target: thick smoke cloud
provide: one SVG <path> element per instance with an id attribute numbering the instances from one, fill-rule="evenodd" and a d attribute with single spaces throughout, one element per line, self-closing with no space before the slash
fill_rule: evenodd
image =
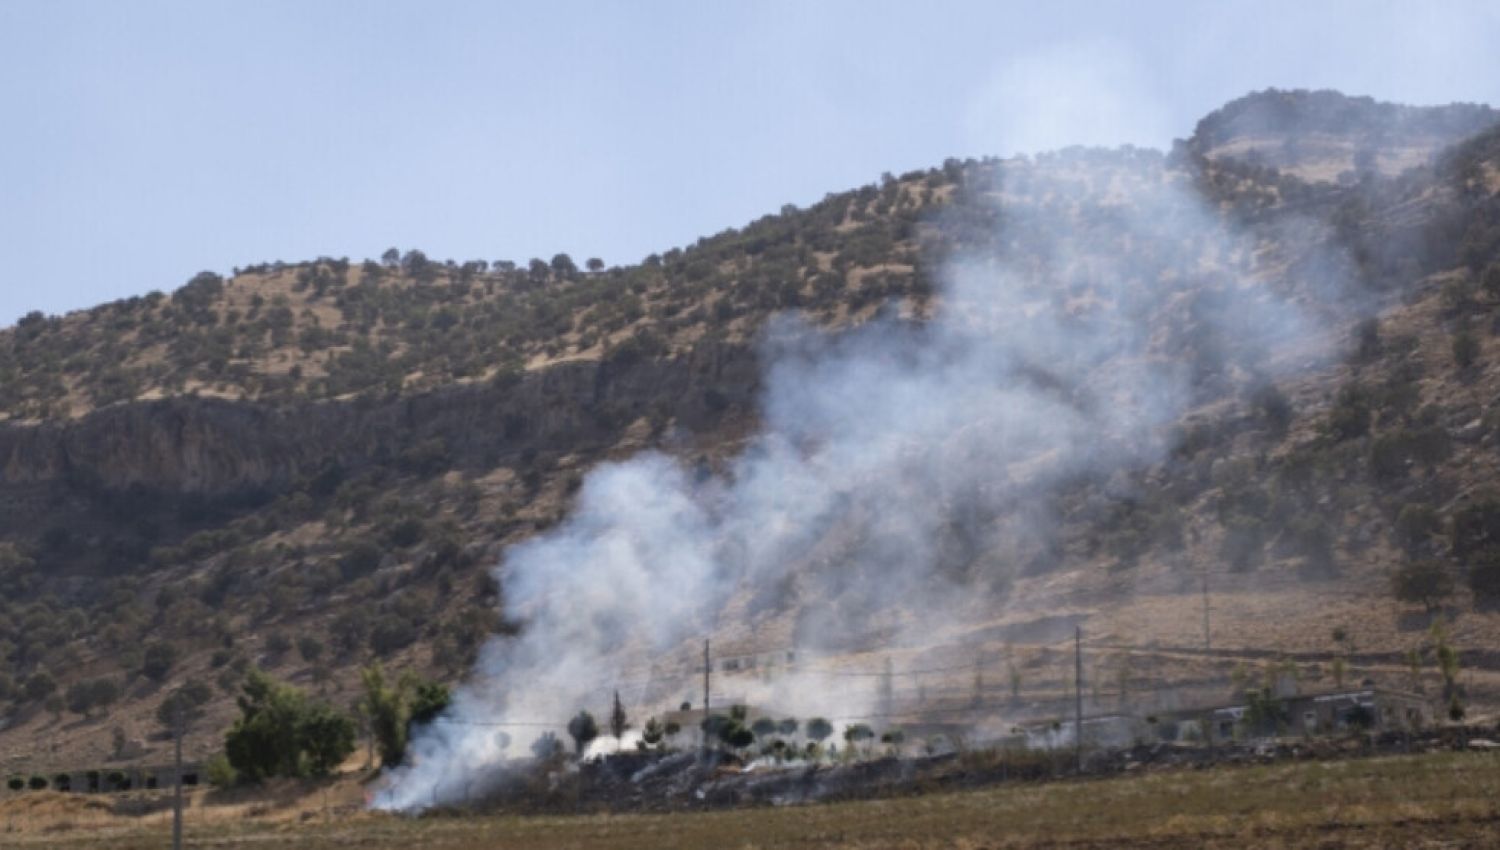
<path id="1" fill-rule="evenodd" d="M 615 686 L 628 692 L 638 715 L 673 707 L 692 684 L 629 691 L 643 666 L 681 650 L 759 610 L 798 609 L 798 647 L 849 645 L 877 624 L 891 625 L 891 640 L 919 646 L 925 635 L 993 602 L 1021 566 L 982 555 L 1048 539 L 1047 493 L 1065 482 L 1142 467 L 1164 457 L 1173 424 L 1208 385 L 1267 375 L 1266 352 L 1315 337 L 1303 311 L 1281 299 L 1256 276 L 1256 243 L 1210 212 L 1154 152 L 1075 152 L 971 173 L 962 190 L 1000 213 L 993 236 L 948 261 L 930 319 L 902 319 L 896 306 L 855 330 L 829 335 L 784 315 L 765 331 L 763 431 L 723 474 L 705 476 L 656 451 L 600 467 L 587 477 L 572 515 L 555 530 L 511 549 L 495 572 L 505 589 L 506 615 L 524 625 L 519 636 L 493 639 L 445 718 L 416 734 L 408 765 L 392 771 L 376 805 L 405 811 L 459 798 L 503 772 L 507 759 L 525 757 L 533 727 L 490 725 L 552 723 L 557 734 L 580 707 L 601 715 Z M 871 707 L 847 689 L 792 676 L 774 690 L 777 706 L 799 713 L 856 714 Z M 940 232 L 963 225 L 940 218 L 930 224 Z"/>

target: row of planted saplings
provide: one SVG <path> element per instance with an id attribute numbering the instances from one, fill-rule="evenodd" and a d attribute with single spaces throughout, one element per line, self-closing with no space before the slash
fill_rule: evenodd
<path id="1" fill-rule="evenodd" d="M 171 785 L 172 780 L 170 775 L 160 778 L 154 773 L 135 774 L 120 770 L 107 771 L 90 770 L 80 774 L 62 773 L 50 776 L 35 774 L 28 777 L 10 776 L 5 785 L 11 792 L 52 790 L 64 792 L 85 792 L 92 793 L 128 791 L 137 787 L 150 790 Z M 197 786 L 198 780 L 197 773 L 184 772 L 182 783 L 186 786 Z"/>

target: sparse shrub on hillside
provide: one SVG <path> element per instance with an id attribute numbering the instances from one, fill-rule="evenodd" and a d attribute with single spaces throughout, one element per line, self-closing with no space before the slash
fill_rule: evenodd
<path id="1" fill-rule="evenodd" d="M 1294 517 L 1288 521 L 1282 533 L 1283 544 L 1290 554 L 1299 555 L 1304 558 L 1304 571 L 1310 575 L 1325 576 L 1336 572 L 1337 567 L 1334 557 L 1335 530 L 1327 516 L 1314 512 L 1305 512 Z"/>
<path id="2" fill-rule="evenodd" d="M 1412 429 L 1400 428 L 1380 435 L 1371 443 L 1370 460 L 1372 472 L 1379 478 L 1389 479 L 1405 475 L 1410 464 L 1416 462 L 1429 466 L 1446 460 L 1451 455 L 1451 440 L 1445 429 L 1434 426 Z"/>
<path id="3" fill-rule="evenodd" d="M 416 640 L 418 633 L 416 625 L 407 618 L 395 613 L 385 613 L 376 618 L 370 629 L 370 647 L 377 655 L 386 656 L 406 647 Z"/>
<path id="4" fill-rule="evenodd" d="M 73 683 L 67 690 L 66 699 L 68 709 L 76 714 L 89 715 L 96 709 L 108 707 L 118 699 L 120 688 L 118 682 L 114 678 L 105 677 Z"/>
<path id="5" fill-rule="evenodd" d="M 1326 423 L 1326 429 L 1330 437 L 1336 440 L 1345 440 L 1363 436 L 1369 431 L 1372 411 L 1368 391 L 1356 384 L 1350 384 L 1340 388 Z"/>
<path id="6" fill-rule="evenodd" d="M 375 571 L 380 565 L 383 555 L 381 548 L 370 540 L 356 540 L 345 551 L 339 560 L 339 568 L 344 580 L 351 581 L 367 575 Z"/>
<path id="7" fill-rule="evenodd" d="M 322 641 L 312 635 L 303 635 L 298 638 L 296 643 L 299 654 L 304 661 L 310 663 L 317 663 L 323 656 L 325 647 Z"/>
<path id="8" fill-rule="evenodd" d="M 1356 326 L 1354 333 L 1354 357 L 1357 362 L 1366 363 L 1373 361 L 1380 356 L 1382 349 L 1379 320 L 1373 316 L 1360 321 Z"/>
<path id="9" fill-rule="evenodd" d="M 1391 576 L 1391 585 L 1394 596 L 1402 602 L 1421 604 L 1429 612 L 1436 610 L 1454 592 L 1455 584 L 1452 574 L 1447 565 L 1435 559 L 1425 559 L 1403 563 Z"/>
<path id="10" fill-rule="evenodd" d="M 433 437 L 422 441 L 402 452 L 399 464 L 406 470 L 419 475 L 430 475 L 445 469 L 449 464 L 449 454 L 445 440 L 441 437 Z"/>
<path id="11" fill-rule="evenodd" d="M 22 687 L 22 694 L 29 702 L 42 702 L 55 693 L 57 686 L 55 679 L 45 670 L 40 670 L 35 672 L 26 679 Z"/>
<path id="12" fill-rule="evenodd" d="M 1467 370 L 1474 366 L 1480 354 L 1480 343 L 1476 336 L 1470 331 L 1466 329 L 1460 331 L 1453 336 L 1451 344 L 1452 354 L 1455 366 L 1460 370 Z"/>
<path id="13" fill-rule="evenodd" d="M 212 689 L 205 683 L 196 679 L 190 679 L 164 697 L 158 707 L 155 719 L 164 730 L 174 730 L 179 722 L 188 727 L 201 715 L 203 706 L 209 702 L 213 694 Z"/>
<path id="14" fill-rule="evenodd" d="M 292 642 L 283 632 L 277 631 L 273 631 L 267 637 L 265 645 L 267 652 L 274 658 L 280 658 L 292 649 Z"/>
<path id="15" fill-rule="evenodd" d="M 1265 539 L 1264 523 L 1259 519 L 1249 516 L 1236 516 L 1225 525 L 1224 535 L 1220 548 L 1220 557 L 1226 561 L 1232 571 L 1240 572 L 1254 568 L 1261 560 Z"/>
<path id="16" fill-rule="evenodd" d="M 1409 551 L 1415 551 L 1429 544 L 1442 531 L 1442 521 L 1433 506 L 1423 503 L 1408 503 L 1402 507 L 1396 519 L 1394 527 L 1397 541 Z"/>
<path id="17" fill-rule="evenodd" d="M 1500 500 L 1493 496 L 1485 496 L 1476 499 L 1471 503 L 1452 512 L 1450 522 L 1450 546 L 1455 556 L 1464 557 L 1491 547 L 1500 546 Z"/>
<path id="18" fill-rule="evenodd" d="M 17 776 L 12 776 L 7 781 L 7 787 L 13 792 L 18 792 L 24 789 L 26 785 L 26 782 L 24 778 Z"/>
<path id="19" fill-rule="evenodd" d="M 1500 300 L 1500 261 L 1490 261 L 1479 278 L 1481 291 L 1492 300 Z"/>
<path id="20" fill-rule="evenodd" d="M 368 605 L 355 605 L 348 607 L 336 616 L 329 626 L 329 634 L 335 646 L 344 654 L 351 654 L 364 647 L 370 633 L 370 622 L 375 614 Z"/>
<path id="21" fill-rule="evenodd" d="M 169 643 L 161 642 L 154 642 L 147 645 L 144 651 L 141 668 L 141 673 L 153 681 L 163 681 L 177 662 L 178 654 L 176 647 Z"/>
<path id="22" fill-rule="evenodd" d="M 1468 583 L 1476 598 L 1488 603 L 1500 600 L 1500 546 L 1491 546 L 1471 556 L 1468 562 Z"/>
<path id="23" fill-rule="evenodd" d="M 427 533 L 426 524 L 418 517 L 405 517 L 389 527 L 385 534 L 385 541 L 392 547 L 404 549 L 415 545 L 423 540 Z"/>
<path id="24" fill-rule="evenodd" d="M 1272 435 L 1279 437 L 1285 433 L 1294 416 L 1294 410 L 1286 397 L 1274 384 L 1266 383 L 1257 388 L 1251 395 L 1251 404 L 1261 422 Z"/>
<path id="25" fill-rule="evenodd" d="M 1461 273 L 1452 277 L 1443 285 L 1441 293 L 1442 300 L 1450 315 L 1464 315 L 1472 312 L 1475 308 L 1474 298 L 1476 289 L 1473 278 L 1466 273 Z"/>

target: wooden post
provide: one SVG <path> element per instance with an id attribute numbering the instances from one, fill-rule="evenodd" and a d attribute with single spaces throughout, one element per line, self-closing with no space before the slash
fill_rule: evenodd
<path id="1" fill-rule="evenodd" d="M 709 730 L 708 725 L 711 707 L 710 700 L 711 666 L 710 641 L 706 637 L 704 642 L 703 695 L 703 701 L 704 717 L 701 725 L 702 733 L 703 748 L 705 755 L 709 747 Z"/>
<path id="2" fill-rule="evenodd" d="M 1082 726 L 1083 718 L 1082 681 L 1081 627 L 1075 627 L 1075 768 L 1077 773 L 1081 775 L 1083 768 L 1083 730 Z"/>
<path id="3" fill-rule="evenodd" d="M 182 743 L 185 723 L 184 710 L 179 698 L 173 711 L 174 759 L 174 794 L 172 840 L 173 850 L 182 850 L 182 830 L 183 808 Z"/>

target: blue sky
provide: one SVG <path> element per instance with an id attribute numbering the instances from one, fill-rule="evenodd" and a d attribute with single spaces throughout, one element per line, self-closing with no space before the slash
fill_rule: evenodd
<path id="1" fill-rule="evenodd" d="M 562 252 L 623 263 L 894 172 L 937 165 L 944 157 L 1010 153 L 1075 143 L 1167 145 L 1222 102 L 1264 87 L 1328 87 L 1405 102 L 1500 101 L 1500 3 L 1258 2 L 1006 3 L 752 2 L 97 2 L 2 0 L 0 21 L 0 325 L 34 308 L 54 313 L 180 284 L 199 270 L 318 256 L 374 257 L 390 246 L 421 248 L 434 258 L 523 260 Z"/>

